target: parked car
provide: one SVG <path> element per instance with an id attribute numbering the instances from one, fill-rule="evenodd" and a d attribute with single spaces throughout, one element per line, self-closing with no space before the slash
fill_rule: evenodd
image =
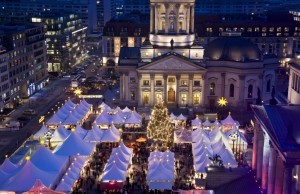
<path id="1" fill-rule="evenodd" d="M 16 121 L 9 121 L 6 125 L 6 127 L 12 128 L 15 127 L 20 127 L 20 122 Z"/>
<path id="2" fill-rule="evenodd" d="M 31 109 L 26 109 L 28 110 L 23 111 L 23 115 L 36 115 L 36 111 Z"/>

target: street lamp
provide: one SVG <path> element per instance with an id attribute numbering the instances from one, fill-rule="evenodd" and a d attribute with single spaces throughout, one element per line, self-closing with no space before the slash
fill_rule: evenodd
<path id="1" fill-rule="evenodd" d="M 45 135 L 46 138 L 48 142 L 48 146 L 50 150 L 51 148 L 51 144 L 50 140 L 52 137 L 52 133 L 51 132 L 47 132 Z"/>

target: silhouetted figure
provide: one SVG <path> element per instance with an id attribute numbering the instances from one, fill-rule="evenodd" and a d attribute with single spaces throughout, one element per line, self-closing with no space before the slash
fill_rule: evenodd
<path id="1" fill-rule="evenodd" d="M 272 99 L 270 101 L 270 105 L 277 105 L 278 102 L 276 101 L 275 96 L 275 88 L 273 85 L 272 90 Z"/>
<path id="2" fill-rule="evenodd" d="M 174 40 L 172 38 L 170 42 L 171 46 L 171 50 L 173 50 L 174 42 Z"/>
<path id="3" fill-rule="evenodd" d="M 256 105 L 262 105 L 261 92 L 259 87 L 257 90 L 257 94 Z"/>

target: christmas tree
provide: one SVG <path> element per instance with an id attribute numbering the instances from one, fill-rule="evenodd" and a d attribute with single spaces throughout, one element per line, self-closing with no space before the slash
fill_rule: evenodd
<path id="1" fill-rule="evenodd" d="M 168 110 L 164 105 L 162 101 L 155 104 L 153 111 L 152 111 L 150 120 L 147 127 L 147 135 L 148 139 L 151 139 L 155 141 L 153 142 L 159 143 L 163 143 L 161 144 L 166 145 L 172 143 L 173 143 L 174 135 L 174 129 L 172 125 L 171 120 L 168 114 Z"/>

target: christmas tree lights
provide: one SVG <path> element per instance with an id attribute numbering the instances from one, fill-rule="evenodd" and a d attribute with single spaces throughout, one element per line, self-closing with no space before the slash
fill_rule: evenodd
<path id="1" fill-rule="evenodd" d="M 147 135 L 148 139 L 152 139 L 155 143 L 162 143 L 163 146 L 167 146 L 168 144 L 173 143 L 174 137 L 174 128 L 172 124 L 171 120 L 168 114 L 168 109 L 164 106 L 163 101 L 162 101 L 155 104 L 151 114 L 151 117 L 147 127 Z"/>

